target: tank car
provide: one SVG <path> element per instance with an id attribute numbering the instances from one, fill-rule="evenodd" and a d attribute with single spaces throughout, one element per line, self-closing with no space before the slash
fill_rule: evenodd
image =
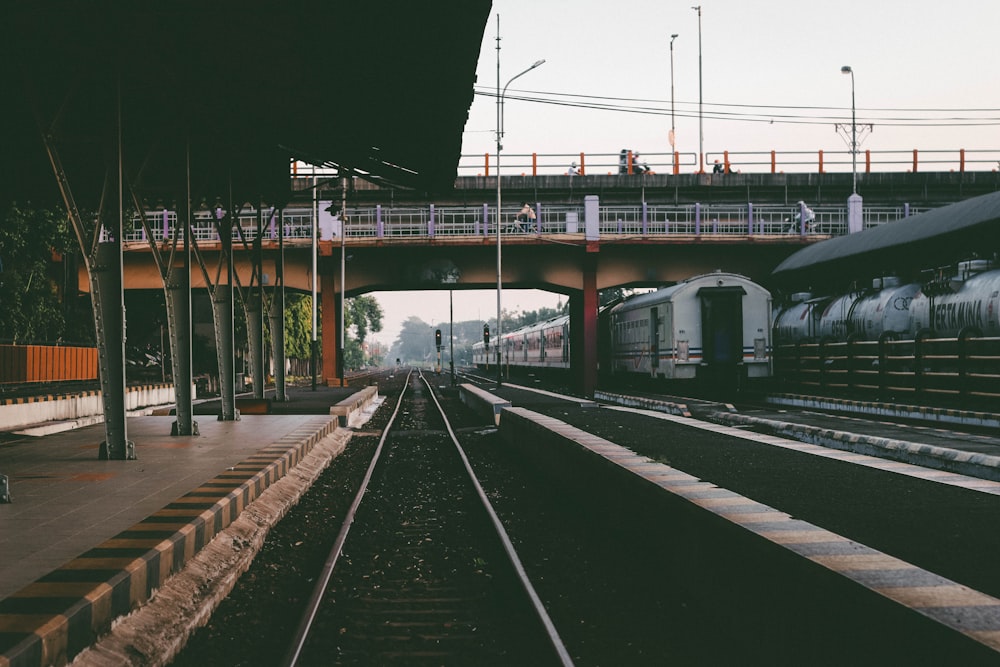
<path id="1" fill-rule="evenodd" d="M 982 260 L 959 263 L 957 275 L 948 280 L 929 284 L 914 296 L 909 311 L 909 331 L 914 335 L 927 331 L 938 337 L 987 336 L 993 337 L 1000 335 L 1000 270 L 990 270 L 992 265 Z"/>
<path id="2" fill-rule="evenodd" d="M 801 292 L 792 295 L 789 303 L 774 309 L 773 331 L 775 344 L 792 344 L 802 342 L 813 342 L 819 339 L 819 322 L 826 304 L 830 301 L 830 297 L 813 298 L 812 294 L 807 292 Z"/>
<path id="3" fill-rule="evenodd" d="M 871 289 L 834 296 L 813 298 L 805 292 L 793 295 L 791 304 L 777 309 L 774 322 L 775 340 L 780 344 L 823 341 L 838 342 L 849 340 L 876 340 L 887 335 L 904 339 L 909 332 L 911 303 L 920 290 L 919 283 L 903 283 L 896 275 L 874 279 Z"/>
<path id="4" fill-rule="evenodd" d="M 763 378 L 771 375 L 771 293 L 744 276 L 722 271 L 693 277 L 675 285 L 633 297 L 615 306 L 609 313 L 612 374 L 634 374 L 673 380 Z"/>

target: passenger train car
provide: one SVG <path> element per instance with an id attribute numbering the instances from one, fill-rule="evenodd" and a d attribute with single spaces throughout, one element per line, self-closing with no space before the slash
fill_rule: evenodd
<path id="1" fill-rule="evenodd" d="M 688 380 L 699 378 L 713 380 L 770 377 L 771 293 L 746 277 L 731 273 L 716 272 L 690 278 L 675 285 L 633 297 L 610 310 L 611 373 L 616 374 L 636 374 L 657 378 Z"/>
<path id="2" fill-rule="evenodd" d="M 608 367 L 600 369 L 605 375 L 631 377 L 640 376 L 684 381 L 705 380 L 741 382 L 749 378 L 763 378 L 771 376 L 771 296 L 769 291 L 745 277 L 733 273 L 717 272 L 690 278 L 675 285 L 629 298 L 600 314 L 599 359 Z M 568 316 L 561 316 L 504 334 L 502 338 L 503 364 L 513 368 L 550 369 L 570 369 L 570 324 Z M 478 342 L 473 347 L 473 363 L 482 369 L 496 364 L 496 350 Z"/>
<path id="3" fill-rule="evenodd" d="M 502 338 L 503 364 L 507 366 L 542 369 L 568 369 L 570 365 L 570 355 L 569 316 L 563 315 L 538 323 L 526 326 L 504 334 Z M 488 350 L 484 342 L 478 342 L 473 345 L 473 364 L 483 369 L 495 363 L 496 355 L 495 347 Z"/>

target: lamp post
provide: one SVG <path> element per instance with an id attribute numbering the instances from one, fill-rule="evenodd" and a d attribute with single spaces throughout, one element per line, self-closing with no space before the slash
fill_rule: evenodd
<path id="1" fill-rule="evenodd" d="M 670 143 L 672 151 L 676 153 L 675 117 L 674 100 L 674 41 L 678 36 L 678 34 L 672 34 L 670 38 L 670 64 L 671 86 L 671 120 Z M 677 173 L 677 164 L 675 160 L 674 165 L 674 173 Z"/>
<path id="2" fill-rule="evenodd" d="M 852 139 L 851 143 L 852 161 L 852 194 L 857 194 L 857 134 L 855 99 L 855 92 L 854 75 L 852 67 L 844 65 L 841 69 L 841 73 L 846 74 L 850 74 L 852 83 Z"/>
<path id="3" fill-rule="evenodd" d="M 501 214 L 501 183 L 500 156 L 502 148 L 503 126 L 503 100 L 508 86 L 516 79 L 545 63 L 544 59 L 536 61 L 529 67 L 509 79 L 501 90 L 500 83 L 500 50 L 499 19 L 498 15 L 497 20 L 497 116 L 496 143 L 497 200 L 496 213 L 496 244 L 497 304 L 497 318 L 495 340 L 497 367 L 497 385 L 502 384 L 502 356 L 501 339 L 502 335 L 501 316 L 502 307 L 501 236 L 502 219 Z"/>
<path id="4" fill-rule="evenodd" d="M 703 104 L 702 81 L 702 44 L 701 21 L 701 5 L 692 7 L 698 13 L 698 47 L 699 53 L 698 58 L 699 80 L 699 173 L 704 173 L 703 127 Z"/>

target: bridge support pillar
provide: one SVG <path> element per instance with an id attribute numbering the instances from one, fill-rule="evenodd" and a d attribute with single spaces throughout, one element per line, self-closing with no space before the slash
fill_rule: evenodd
<path id="1" fill-rule="evenodd" d="M 597 382 L 598 348 L 598 327 L 597 323 L 598 303 L 596 256 L 588 253 L 583 263 L 582 282 L 582 291 L 570 298 L 571 366 L 574 370 L 574 380 L 579 390 L 588 398 L 593 397 Z"/>
<path id="2" fill-rule="evenodd" d="M 341 347 L 339 324 L 339 302 L 333 275 L 325 273 L 320 273 L 321 287 L 322 319 L 322 351 L 323 377 L 327 386 L 340 386 L 340 380 L 338 358 Z"/>

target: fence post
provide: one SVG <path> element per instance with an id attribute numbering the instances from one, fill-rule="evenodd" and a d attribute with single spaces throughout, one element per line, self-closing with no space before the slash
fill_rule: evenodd
<path id="1" fill-rule="evenodd" d="M 701 203 L 695 203 L 695 235 L 700 237 L 701 229 Z"/>
<path id="2" fill-rule="evenodd" d="M 532 177 L 537 176 L 537 153 L 532 152 Z"/>
<path id="3" fill-rule="evenodd" d="M 489 159 L 489 154 L 488 152 L 484 154 L 485 162 L 485 177 L 489 177 L 490 164 Z"/>
<path id="4" fill-rule="evenodd" d="M 747 221 L 747 231 L 748 237 L 752 237 L 753 235 L 754 220 L 753 217 L 753 206 L 752 202 L 748 202 L 747 207 L 748 212 Z"/>
<path id="5" fill-rule="evenodd" d="M 724 158 L 723 162 L 724 164 L 724 173 L 729 175 L 730 171 L 730 162 L 729 158 L 728 149 L 723 152 Z"/>
<path id="6" fill-rule="evenodd" d="M 960 149 L 960 167 L 959 171 L 964 173 L 965 169 L 965 148 Z"/>
<path id="7" fill-rule="evenodd" d="M 384 222 L 382 216 L 382 205 L 377 203 L 376 208 L 376 237 L 380 239 L 384 237 Z"/>
<path id="8" fill-rule="evenodd" d="M 428 232 L 429 237 L 435 237 L 435 206 L 433 203 L 429 205 Z"/>
<path id="9" fill-rule="evenodd" d="M 818 160 L 819 172 L 820 174 L 824 173 L 824 154 L 822 148 L 818 152 Z"/>
<path id="10" fill-rule="evenodd" d="M 648 233 L 648 205 L 646 201 L 643 201 L 641 209 L 642 213 L 642 235 L 647 237 Z"/>
<path id="11" fill-rule="evenodd" d="M 917 174 L 918 168 L 918 149 L 913 149 L 912 172 Z"/>
<path id="12" fill-rule="evenodd" d="M 870 149 L 866 149 L 865 154 L 865 173 L 871 173 L 871 153 Z"/>
<path id="13" fill-rule="evenodd" d="M 535 232 L 537 234 L 541 234 L 542 226 L 542 204 L 536 201 L 535 204 L 536 215 L 535 226 L 536 227 Z"/>
<path id="14" fill-rule="evenodd" d="M 771 161 L 771 173 L 774 174 L 776 173 L 776 151 L 772 149 L 770 153 Z"/>
<path id="15" fill-rule="evenodd" d="M 489 216 L 489 205 L 484 203 L 483 205 L 482 222 L 482 232 L 484 236 L 488 236 L 489 222 L 488 224 Z M 478 228 L 475 232 L 479 233 Z"/>
<path id="16" fill-rule="evenodd" d="M 584 152 L 581 152 L 579 162 L 579 171 L 580 175 L 585 175 L 585 156 Z"/>
<path id="17" fill-rule="evenodd" d="M 674 150 L 673 155 L 673 174 L 678 176 L 679 172 L 679 152 Z"/>

